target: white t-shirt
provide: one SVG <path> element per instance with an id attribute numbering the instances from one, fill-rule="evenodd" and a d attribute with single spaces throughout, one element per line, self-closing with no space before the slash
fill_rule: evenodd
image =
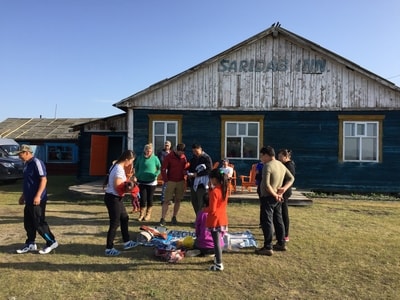
<path id="1" fill-rule="evenodd" d="M 229 166 L 225 167 L 221 167 L 220 170 L 223 171 L 230 179 L 233 175 L 233 168 Z"/>
<path id="2" fill-rule="evenodd" d="M 120 165 L 118 164 L 113 167 L 109 176 L 109 179 L 108 184 L 106 189 L 106 193 L 108 193 L 112 194 L 116 196 L 119 196 L 118 193 L 115 188 L 114 185 L 115 178 L 119 178 L 125 181 L 127 180 L 124 168 Z"/>

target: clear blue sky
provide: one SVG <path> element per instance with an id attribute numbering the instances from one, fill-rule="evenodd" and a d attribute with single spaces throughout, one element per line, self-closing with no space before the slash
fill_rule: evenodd
<path id="1" fill-rule="evenodd" d="M 305 0 L 301 1 L 237 0 L 141 0 L 0 0 L 0 121 L 10 117 L 36 118 L 40 117 L 51 118 L 106 117 L 123 112 L 111 105 L 157 82 L 186 70 L 268 28 L 278 20 L 282 27 L 344 57 L 400 86 L 400 0 L 341 0 L 335 1 Z"/>

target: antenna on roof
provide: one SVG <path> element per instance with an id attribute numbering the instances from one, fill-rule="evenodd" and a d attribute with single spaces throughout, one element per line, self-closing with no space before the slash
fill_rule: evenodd
<path id="1" fill-rule="evenodd" d="M 56 120 L 57 116 L 57 103 L 55 106 L 55 112 L 54 117 Z"/>

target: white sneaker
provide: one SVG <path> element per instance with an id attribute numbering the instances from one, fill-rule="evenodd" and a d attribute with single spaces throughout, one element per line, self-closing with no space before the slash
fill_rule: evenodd
<path id="1" fill-rule="evenodd" d="M 120 251 L 116 250 L 118 249 L 112 248 L 110 249 L 106 249 L 105 251 L 105 255 L 108 256 L 118 256 L 120 253 Z"/>
<path id="2" fill-rule="evenodd" d="M 137 242 L 136 244 L 135 242 L 131 240 L 125 243 L 124 244 L 124 250 L 127 250 L 132 248 L 136 246 L 137 246 Z"/>
<path id="3" fill-rule="evenodd" d="M 209 267 L 209 270 L 214 271 L 223 271 L 224 269 L 224 267 L 222 263 L 218 264 L 219 263 L 215 263 Z"/>
<path id="4" fill-rule="evenodd" d="M 27 245 L 26 243 L 23 248 L 19 249 L 18 249 L 15 251 L 19 254 L 21 254 L 29 252 L 37 251 L 37 245 L 35 244 L 31 244 Z"/>
<path id="5" fill-rule="evenodd" d="M 44 247 L 42 250 L 39 250 L 39 254 L 46 254 L 50 253 L 50 252 L 58 247 L 58 243 L 56 240 L 52 245 Z"/>

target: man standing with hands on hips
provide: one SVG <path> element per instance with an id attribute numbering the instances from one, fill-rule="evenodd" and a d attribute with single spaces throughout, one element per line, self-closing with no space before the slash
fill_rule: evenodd
<path id="1" fill-rule="evenodd" d="M 24 246 L 16 251 L 19 254 L 25 253 L 38 250 L 35 241 L 37 232 L 41 235 L 46 242 L 46 246 L 41 250 L 39 250 L 39 254 L 47 254 L 59 246 L 45 219 L 45 214 L 47 199 L 47 192 L 46 188 L 47 182 L 47 175 L 45 166 L 43 162 L 37 158 L 33 156 L 33 151 L 29 145 L 22 145 L 17 153 L 20 159 L 24 161 L 23 184 L 23 192 L 19 199 L 19 204 L 25 204 L 24 211 L 24 227 L 27 234 L 27 238 Z"/>

